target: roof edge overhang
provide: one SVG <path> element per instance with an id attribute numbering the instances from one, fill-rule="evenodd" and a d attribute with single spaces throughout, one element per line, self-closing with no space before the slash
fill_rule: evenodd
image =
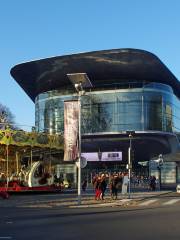
<path id="1" fill-rule="evenodd" d="M 127 80 L 134 79 L 138 81 L 146 80 L 150 82 L 160 82 L 171 86 L 176 96 L 180 99 L 180 83 L 167 67 L 163 64 L 159 58 L 154 54 L 144 50 L 127 48 L 115 49 L 89 52 L 53 57 L 31 61 L 19 64 L 13 67 L 10 72 L 12 76 L 21 87 L 34 102 L 38 94 L 52 90 L 59 89 L 63 87 L 70 86 L 71 84 L 67 77 L 67 73 L 76 73 L 83 72 L 87 73 L 95 88 L 97 84 L 104 84 L 104 82 L 110 83 L 114 78 L 117 83 Z"/>

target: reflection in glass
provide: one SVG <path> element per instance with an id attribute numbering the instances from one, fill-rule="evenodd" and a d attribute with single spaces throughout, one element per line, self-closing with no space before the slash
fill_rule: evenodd
<path id="1" fill-rule="evenodd" d="M 180 128 L 180 110 L 177 106 L 179 101 L 173 93 L 172 88 L 164 84 L 152 83 L 144 86 L 143 88 L 106 90 L 88 92 L 81 98 L 82 112 L 82 133 L 115 132 L 128 131 L 126 130 L 145 131 L 152 130 L 157 131 L 178 132 Z M 63 132 L 64 124 L 64 101 L 77 99 L 77 94 L 73 94 L 72 89 L 68 91 L 56 90 L 40 94 L 36 99 L 36 127 L 39 131 L 43 131 L 51 133 L 58 133 Z"/>

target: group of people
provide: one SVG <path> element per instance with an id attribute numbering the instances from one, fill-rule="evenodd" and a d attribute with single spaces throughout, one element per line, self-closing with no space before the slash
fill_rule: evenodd
<path id="1" fill-rule="evenodd" d="M 95 176 L 92 181 L 95 192 L 95 200 L 103 200 L 105 195 L 105 192 L 107 188 L 108 183 L 109 183 L 109 187 L 110 193 L 112 199 L 117 199 L 118 193 L 118 191 L 122 192 L 122 188 L 124 176 L 126 174 L 122 173 L 118 173 L 107 177 L 105 174 L 103 174 L 99 176 Z"/>
<path id="2" fill-rule="evenodd" d="M 159 182 L 154 175 L 147 177 L 149 176 L 142 176 L 133 174 L 131 177 L 132 186 L 135 188 L 139 188 L 138 187 L 146 189 L 153 191 L 157 190 L 156 189 L 156 187 Z"/>
<path id="3" fill-rule="evenodd" d="M 103 173 L 101 176 L 98 176 L 94 177 L 93 181 L 92 181 L 94 189 L 95 189 L 95 200 L 102 200 L 104 199 L 104 195 L 107 187 L 106 177 Z"/>
<path id="4" fill-rule="evenodd" d="M 123 194 L 127 193 L 127 189 L 129 182 L 128 176 L 127 172 L 123 173 L 124 172 L 118 172 L 120 173 L 115 173 L 111 175 L 103 174 L 95 175 L 92 180 L 93 187 L 95 192 L 95 200 L 103 200 L 104 198 L 107 187 L 108 186 L 109 187 L 110 195 L 112 199 L 116 200 L 118 196 L 118 192 L 122 193 Z M 156 177 L 154 176 L 150 176 L 149 181 L 149 189 L 153 191 L 156 190 Z M 85 191 L 86 191 L 87 185 L 87 180 L 84 180 L 82 184 L 82 190 Z"/>

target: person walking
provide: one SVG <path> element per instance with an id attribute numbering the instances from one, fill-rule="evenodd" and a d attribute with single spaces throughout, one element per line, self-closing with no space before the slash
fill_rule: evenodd
<path id="1" fill-rule="evenodd" d="M 94 184 L 95 190 L 95 200 L 100 200 L 102 192 L 101 185 L 101 177 L 98 177 L 95 182 Z"/>
<path id="2" fill-rule="evenodd" d="M 83 192 L 85 192 L 87 187 L 87 180 L 85 179 L 82 184 L 82 188 Z"/>
<path id="3" fill-rule="evenodd" d="M 121 172 L 118 174 L 118 179 L 119 177 L 118 182 L 118 190 L 121 194 L 122 192 L 122 187 L 124 174 Z"/>
<path id="4" fill-rule="evenodd" d="M 156 177 L 154 176 L 150 176 L 150 189 L 153 191 L 157 190 L 156 189 Z"/>
<path id="5" fill-rule="evenodd" d="M 113 175 L 113 176 L 110 183 L 111 193 L 111 198 L 115 200 L 117 200 L 118 190 L 118 185 L 119 179 L 118 175 Z"/>
<path id="6" fill-rule="evenodd" d="M 106 179 L 104 175 L 102 175 L 101 178 L 100 188 L 101 192 L 101 197 L 100 195 L 101 200 L 104 200 L 104 197 L 107 186 Z"/>

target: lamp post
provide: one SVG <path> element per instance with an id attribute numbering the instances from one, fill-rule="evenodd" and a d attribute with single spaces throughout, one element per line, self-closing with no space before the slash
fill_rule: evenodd
<path id="1" fill-rule="evenodd" d="M 159 190 L 161 190 L 161 169 L 163 165 L 163 159 L 162 154 L 160 154 L 158 160 L 158 167 L 157 167 L 159 174 Z"/>
<path id="2" fill-rule="evenodd" d="M 132 161 L 131 157 L 132 155 L 132 138 L 134 133 L 135 135 L 135 131 L 126 131 L 127 135 L 128 133 L 129 141 L 128 156 L 128 178 L 129 182 L 128 187 L 128 197 L 130 200 L 131 196 L 131 177 Z"/>
<path id="3" fill-rule="evenodd" d="M 78 98 L 79 112 L 78 131 L 78 144 L 79 142 L 78 151 L 78 205 L 82 204 L 81 203 L 81 96 L 85 94 L 84 88 L 91 88 L 92 86 L 92 84 L 89 79 L 86 73 L 70 73 L 72 74 L 67 74 L 67 76 L 75 88 L 78 93 Z"/>
<path id="4" fill-rule="evenodd" d="M 79 146 L 78 157 L 78 205 L 82 204 L 81 203 L 81 91 L 78 91 L 78 97 L 79 113 L 79 119 L 78 124 L 79 122 L 78 131 L 79 129 L 78 138 L 79 145 L 78 148 Z M 81 83 L 80 82 L 78 87 L 81 87 Z"/>

